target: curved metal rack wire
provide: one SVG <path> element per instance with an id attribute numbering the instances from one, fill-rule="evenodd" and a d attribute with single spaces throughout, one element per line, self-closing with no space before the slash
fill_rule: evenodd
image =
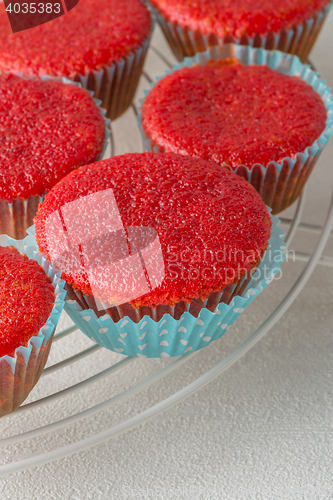
<path id="1" fill-rule="evenodd" d="M 306 284 L 317 264 L 333 267 L 333 259 L 322 255 L 324 249 L 332 230 L 333 220 L 333 195 L 328 211 L 324 225 L 320 226 L 303 223 L 301 219 L 306 197 L 305 189 L 297 203 L 294 217 L 290 219 L 281 218 L 282 224 L 289 227 L 285 240 L 288 248 L 297 230 L 305 231 L 319 235 L 316 247 L 311 255 L 300 251 L 295 253 L 296 259 L 307 263 L 295 283 L 277 307 L 270 315 L 244 342 L 212 368 L 198 378 L 169 397 L 133 417 L 103 431 L 68 445 L 14 462 L 0 466 L 0 477 L 69 456 L 104 442 L 150 420 L 154 417 L 176 405 L 206 385 L 225 371 L 249 351 L 276 323 L 291 305 Z M 167 376 L 198 354 L 199 351 L 178 358 L 162 369 L 128 389 L 105 401 L 68 417 L 20 434 L 14 435 L 0 440 L 0 447 L 20 443 L 57 430 L 98 413 L 139 392 L 155 383 L 162 378 Z M 97 382 L 107 376 L 113 374 L 139 358 L 126 357 L 106 369 L 78 383 L 36 401 L 23 405 L 16 411 L 15 415 L 25 413 L 49 403 L 57 400 Z M 98 345 L 94 345 L 45 369 L 41 377 L 45 377 L 54 374 L 68 366 L 81 360 L 102 348 Z M 57 343 L 78 329 L 74 325 L 56 334 L 53 343 Z M 149 48 L 170 68 L 170 63 L 161 52 L 154 47 Z M 116 151 L 111 134 L 111 156 Z M 147 72 L 143 72 L 143 77 L 149 82 L 151 78 Z M 132 113 L 137 114 L 136 106 L 132 104 Z M 2 418 L 11 418 L 10 414 Z"/>

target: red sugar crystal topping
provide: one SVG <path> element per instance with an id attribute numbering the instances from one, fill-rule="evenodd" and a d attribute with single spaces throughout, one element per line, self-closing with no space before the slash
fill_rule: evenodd
<path id="1" fill-rule="evenodd" d="M 230 283 L 234 282 L 248 270 L 256 266 L 267 247 L 271 228 L 271 221 L 265 205 L 256 191 L 248 182 L 226 169 L 206 161 L 172 154 L 128 154 L 83 167 L 71 173 L 52 189 L 41 206 L 35 219 L 37 239 L 40 249 L 49 256 L 60 253 L 64 242 L 52 236 L 52 227 L 47 228 L 49 217 L 62 207 L 80 198 L 112 188 L 124 228 L 143 226 L 156 229 L 161 246 L 165 268 L 165 278 L 159 286 L 131 303 L 136 307 L 142 305 L 174 304 L 180 300 L 188 301 L 197 297 L 205 298 L 213 291 L 221 291 Z M 92 294 L 87 274 L 83 271 L 66 273 L 64 278 L 76 288 L 87 294 Z M 83 241 L 89 230 L 89 221 L 100 220 L 101 207 L 92 205 L 83 208 L 80 204 L 80 217 L 84 209 L 84 227 L 81 232 Z M 97 259 L 107 247 L 103 236 L 95 251 Z M 103 225 L 99 231 L 103 234 Z"/>
<path id="2" fill-rule="evenodd" d="M 329 0 L 281 0 L 275 1 L 265 0 L 151 0 L 165 15 L 171 22 L 177 22 L 182 26 L 187 26 L 193 31 L 198 30 L 204 34 L 213 33 L 220 37 L 228 35 L 233 35 L 239 38 L 245 34 L 251 36 L 257 34 L 264 35 L 268 32 L 278 32 L 283 29 L 288 29 L 295 25 L 299 25 L 329 4 Z"/>
<path id="3" fill-rule="evenodd" d="M 89 94 L 84 90 L 74 85 L 51 81 L 28 80 L 12 75 L 0 75 L 0 198 L 9 201 L 18 197 L 27 198 L 34 195 L 41 195 L 72 170 L 80 166 L 96 161 L 101 154 L 105 137 L 105 123 L 100 111 Z"/>
<path id="4" fill-rule="evenodd" d="M 46 322 L 51 313 L 55 299 L 53 286 L 50 279 L 36 261 L 28 259 L 25 255 L 20 254 L 14 247 L 0 247 L 0 357 L 6 355 L 13 356 L 16 348 L 22 346 L 27 347 L 30 338 L 37 335 L 40 329 Z"/>
<path id="5" fill-rule="evenodd" d="M 220 164 L 227 164 L 234 168 L 242 164 L 250 167 L 257 162 L 266 166 L 271 161 L 279 162 L 285 157 L 294 157 L 298 152 L 302 152 L 318 138 L 325 128 L 327 115 L 325 107 L 320 97 L 310 85 L 297 78 L 281 74 L 264 66 L 243 66 L 235 60 L 228 60 L 204 66 L 187 67 L 176 71 L 159 81 L 147 96 L 142 113 L 143 128 L 152 141 L 167 151 L 208 159 Z"/>

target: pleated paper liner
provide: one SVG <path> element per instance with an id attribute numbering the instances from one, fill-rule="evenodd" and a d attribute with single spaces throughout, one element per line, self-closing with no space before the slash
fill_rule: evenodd
<path id="1" fill-rule="evenodd" d="M 193 57 L 196 53 L 205 51 L 211 47 L 217 45 L 223 45 L 228 43 L 232 43 L 270 50 L 278 50 L 298 56 L 304 62 L 306 62 L 309 54 L 317 38 L 332 5 L 331 1 L 327 6 L 299 25 L 295 25 L 290 29 L 285 29 L 276 33 L 270 32 L 264 35 L 258 35 L 252 36 L 244 35 L 240 38 L 230 35 L 221 38 L 213 34 L 205 35 L 198 31 L 193 31 L 186 27 L 182 27 L 178 23 L 169 21 L 155 6 L 152 6 L 152 10 L 169 44 L 177 59 L 181 61 L 186 57 Z"/>
<path id="2" fill-rule="evenodd" d="M 299 196 L 315 165 L 322 151 L 333 133 L 333 97 L 329 88 L 316 72 L 312 71 L 309 65 L 302 64 L 298 57 L 278 51 L 271 51 L 233 44 L 227 44 L 222 47 L 216 46 L 205 52 L 198 53 L 194 58 L 186 58 L 183 63 L 177 64 L 170 70 L 150 84 L 150 89 L 154 87 L 156 83 L 167 75 L 186 66 L 191 67 L 195 65 L 205 65 L 208 61 L 225 59 L 229 57 L 237 58 L 244 65 L 263 65 L 284 74 L 298 77 L 310 85 L 321 97 L 327 112 L 327 119 L 325 129 L 315 142 L 304 150 L 296 154 L 294 158 L 286 157 L 280 162 L 272 161 L 266 166 L 259 164 L 251 166 L 241 165 L 232 170 L 236 173 L 250 182 L 256 189 L 261 196 L 266 205 L 272 208 L 272 213 L 277 214 L 292 204 Z M 163 148 L 152 142 L 142 129 L 142 100 L 138 118 L 138 123 L 147 151 L 164 152 Z"/>
<path id="3" fill-rule="evenodd" d="M 55 301 L 51 314 L 45 325 L 40 330 L 37 334 L 30 339 L 27 347 L 22 346 L 17 348 L 13 357 L 5 355 L 0 357 L 0 417 L 1 417 L 13 411 L 20 406 L 38 381 L 46 363 L 52 342 L 54 331 L 64 306 L 64 301 L 66 293 L 64 289 L 65 282 L 60 278 L 61 272 L 55 270 L 52 266 L 38 251 L 35 247 L 27 246 L 27 242 L 23 240 L 18 241 L 4 235 L 0 237 L 0 246 L 13 246 L 21 253 L 25 254 L 30 258 L 38 262 L 52 281 L 54 287 Z"/>
<path id="4" fill-rule="evenodd" d="M 271 215 L 273 225 L 268 247 L 265 254 L 253 275 L 243 279 L 235 285 L 228 287 L 224 292 L 212 294 L 207 300 L 201 303 L 197 299 L 188 305 L 181 303 L 167 309 L 163 306 L 155 309 L 146 307 L 136 310 L 129 304 L 96 313 L 91 307 L 95 305 L 88 296 L 73 291 L 71 287 L 66 286 L 68 293 L 65 304 L 65 310 L 81 331 L 94 341 L 106 348 L 129 356 L 154 357 L 179 356 L 187 352 L 200 349 L 222 336 L 246 308 L 274 278 L 281 271 L 281 264 L 284 259 L 284 251 L 285 247 L 283 240 L 284 233 L 279 229 L 279 220 Z M 34 226 L 28 230 L 30 239 L 29 244 L 36 244 L 34 232 Z"/>
<path id="5" fill-rule="evenodd" d="M 149 46 L 150 41 L 154 26 L 155 17 L 150 14 L 151 30 L 146 39 L 134 50 L 126 56 L 111 64 L 103 66 L 99 71 L 91 70 L 85 75 L 77 73 L 72 79 L 81 84 L 83 88 L 94 92 L 95 97 L 101 100 L 101 105 L 106 111 L 106 116 L 113 121 L 125 112 L 129 107 L 133 101 Z"/>
<path id="6" fill-rule="evenodd" d="M 33 224 L 33 220 L 36 214 L 39 205 L 43 200 L 46 193 L 42 193 L 41 195 L 31 196 L 26 199 L 22 198 L 16 198 L 10 204 L 8 201 L 0 199 L 0 235 L 5 234 L 16 239 L 24 239 L 27 235 L 26 230 Z M 109 129 L 110 120 L 105 117 L 106 113 L 106 110 L 101 108 L 101 100 L 94 98 L 93 92 L 88 91 L 99 109 L 104 119 L 105 125 L 105 136 L 103 148 L 100 157 L 95 160 L 97 161 L 103 159 L 104 154 L 112 131 Z M 61 81 L 62 83 L 75 85 L 82 87 L 79 83 L 71 81 L 68 78 L 60 77 L 45 76 L 41 79 Z M 19 76 L 24 77 L 21 73 Z"/>

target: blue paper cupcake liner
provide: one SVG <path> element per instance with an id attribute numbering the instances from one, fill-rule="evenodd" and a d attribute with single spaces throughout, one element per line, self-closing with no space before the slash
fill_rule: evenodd
<path id="1" fill-rule="evenodd" d="M 252 36 L 244 35 L 240 38 L 230 35 L 220 38 L 213 34 L 205 35 L 198 31 L 193 31 L 186 27 L 182 27 L 178 23 L 169 21 L 155 6 L 151 7 L 162 30 L 170 46 L 178 60 L 181 61 L 186 57 L 193 57 L 196 53 L 205 51 L 211 47 L 217 45 L 223 45 L 228 43 L 232 43 L 270 50 L 278 50 L 298 56 L 305 63 L 309 54 L 315 42 L 333 2 L 331 1 L 327 6 L 299 25 L 296 25 L 289 29 L 282 30 L 276 33 L 270 32 L 264 35 L 256 35 Z"/>
<path id="2" fill-rule="evenodd" d="M 86 334 L 89 338 L 107 349 L 130 356 L 155 358 L 160 357 L 178 356 L 190 351 L 195 351 L 201 349 L 222 336 L 246 308 L 274 278 L 280 271 L 284 256 L 285 246 L 283 240 L 284 233 L 279 229 L 279 220 L 271 215 L 273 225 L 268 247 L 266 252 L 252 276 L 245 278 L 225 291 L 218 294 L 217 305 L 213 312 L 206 307 L 210 297 L 204 302 L 199 314 L 195 316 L 186 310 L 179 318 L 175 319 L 176 306 L 171 314 L 164 314 L 158 321 L 154 320 L 154 312 L 153 308 L 145 308 L 146 313 L 138 323 L 129 316 L 124 316 L 121 306 L 117 308 L 121 319 L 115 322 L 108 313 L 98 318 L 94 311 L 88 307 L 84 309 L 79 305 L 80 299 L 76 300 L 67 295 L 65 305 L 66 312 L 82 332 Z M 29 229 L 29 244 L 35 244 L 34 227 Z M 147 314 L 147 309 L 151 309 L 150 314 Z"/>
<path id="3" fill-rule="evenodd" d="M 196 65 L 205 65 L 208 61 L 225 59 L 229 57 L 236 58 L 244 65 L 256 65 L 267 66 L 283 74 L 298 77 L 310 85 L 321 97 L 327 112 L 327 119 L 325 129 L 317 140 L 303 151 L 296 154 L 294 158 L 286 157 L 280 162 L 270 161 L 267 166 L 256 164 L 252 166 L 241 165 L 232 170 L 247 180 L 253 185 L 261 196 L 266 205 L 272 208 L 272 213 L 276 214 L 291 205 L 299 196 L 320 154 L 333 133 L 333 97 L 329 88 L 316 72 L 312 71 L 309 65 L 302 64 L 298 57 L 278 51 L 271 51 L 233 44 L 227 44 L 222 47 L 218 46 L 212 47 L 208 51 L 199 53 L 193 58 L 185 58 L 184 62 L 176 65 L 171 70 L 167 70 L 163 76 L 156 79 L 156 81 L 150 84 L 150 90 L 162 79 L 167 75 L 179 69 Z M 145 101 L 141 99 L 141 108 L 137 117 L 140 130 L 147 150 L 157 152 L 164 152 L 165 150 L 152 142 L 146 135 L 142 126 L 142 107 Z M 146 97 L 149 92 L 145 91 Z"/>
<path id="4" fill-rule="evenodd" d="M 61 278 L 61 272 L 54 269 L 50 263 L 39 253 L 35 246 L 29 246 L 27 240 L 15 240 L 3 234 L 0 238 L 0 246 L 14 246 L 20 253 L 24 253 L 29 258 L 34 260 L 43 268 L 45 272 L 51 279 L 54 287 L 55 301 L 51 314 L 46 323 L 39 331 L 37 335 L 31 337 L 27 347 L 21 346 L 16 349 L 13 357 L 7 355 L 0 357 L 0 417 L 5 415 L 15 410 L 26 398 L 38 380 L 42 372 L 47 360 L 53 337 L 54 331 L 64 306 L 64 300 L 67 292 L 64 289 L 65 283 Z"/>
<path id="5" fill-rule="evenodd" d="M 81 84 L 83 88 L 94 92 L 95 97 L 101 100 L 101 106 L 106 109 L 106 116 L 113 121 L 126 111 L 133 101 L 140 77 L 154 27 L 155 17 L 148 8 L 150 16 L 151 28 L 147 37 L 137 48 L 127 55 L 110 65 L 103 66 L 99 71 L 95 70 L 91 70 L 85 75 L 78 73 L 71 79 Z"/>
<path id="6" fill-rule="evenodd" d="M 5 234 L 17 239 L 24 239 L 27 235 L 26 230 L 33 224 L 33 220 L 36 214 L 39 205 L 44 200 L 45 193 L 41 195 L 31 196 L 26 199 L 22 198 L 16 198 L 10 204 L 8 201 L 0 199 L 0 234 Z M 106 116 L 106 110 L 101 107 L 101 100 L 94 98 L 94 94 L 92 91 L 88 91 L 100 111 L 105 123 L 105 137 L 101 155 L 96 161 L 103 159 L 109 140 L 111 133 L 110 126 L 109 128 L 110 120 Z M 44 80 L 54 80 L 59 81 L 65 84 L 70 84 L 82 87 L 80 83 L 76 82 L 64 77 L 56 77 L 45 75 L 40 78 Z M 23 73 L 18 76 L 24 77 Z"/>

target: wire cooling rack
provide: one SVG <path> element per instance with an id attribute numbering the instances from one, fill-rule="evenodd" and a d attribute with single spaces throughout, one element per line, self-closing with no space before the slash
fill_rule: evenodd
<path id="1" fill-rule="evenodd" d="M 51 450 L 40 453 L 35 451 L 29 456 L 17 461 L 12 461 L 0 466 L 0 477 L 5 475 L 48 463 L 58 459 L 66 457 L 95 446 L 138 426 L 176 405 L 223 373 L 246 353 L 269 331 L 288 309 L 304 287 L 317 264 L 333 267 L 333 259 L 322 254 L 331 232 L 333 221 L 333 197 L 323 226 L 308 224 L 301 221 L 307 191 L 304 190 L 298 201 L 292 218 L 282 218 L 281 222 L 288 230 L 285 240 L 288 248 L 297 230 L 318 235 L 316 247 L 312 253 L 296 252 L 295 259 L 306 263 L 297 280 L 272 313 L 246 340 L 212 368 L 181 389 L 159 402 L 130 418 L 126 418 L 119 424 L 110 426 L 102 431 L 96 430 L 88 438 L 76 440 Z M 110 398 L 93 406 L 87 404 L 85 409 L 74 414 L 58 420 L 56 412 L 52 422 L 25 432 L 0 439 L 0 456 L 4 457 L 7 446 L 16 445 L 23 449 L 25 443 L 41 436 L 49 436 L 71 425 L 82 421 L 116 405 L 122 401 L 132 398 L 141 391 L 157 383 L 160 379 L 167 377 L 181 366 L 187 363 L 194 357 L 200 355 L 198 351 L 178 358 L 138 383 Z M 52 404 L 64 400 L 66 396 L 79 394 L 81 390 L 115 374 L 132 363 L 138 362 L 138 358 L 124 357 L 121 360 L 94 375 L 87 378 L 64 389 L 22 406 L 12 414 L 2 418 L 11 420 L 18 415 L 28 414 L 36 409 L 43 410 L 44 405 L 52 415 Z M 73 364 L 78 363 L 87 357 L 95 364 L 96 360 L 92 355 L 102 348 L 97 345 L 93 345 L 46 368 L 42 374 L 42 378 L 46 377 L 51 388 L 61 371 Z M 60 349 L 64 339 L 74 333 L 78 329 L 74 326 L 56 333 L 53 343 L 55 344 L 52 349 Z M 170 67 L 172 63 L 153 45 L 150 50 L 166 67 Z M 110 142 L 109 155 L 117 154 L 112 133 Z M 146 83 L 152 81 L 149 71 L 145 70 L 142 76 Z M 133 102 L 131 111 L 135 116 L 138 110 Z M 140 359 L 139 363 L 151 363 L 149 359 Z M 117 127 L 117 122 L 111 126 Z"/>

